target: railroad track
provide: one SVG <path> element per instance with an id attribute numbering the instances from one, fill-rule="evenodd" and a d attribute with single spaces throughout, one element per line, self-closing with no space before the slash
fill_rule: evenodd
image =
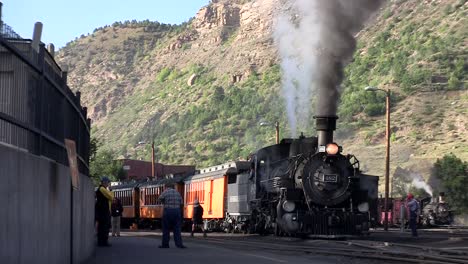
<path id="1" fill-rule="evenodd" d="M 461 264 L 468 263 L 468 253 L 463 251 L 441 249 L 411 245 L 382 242 L 360 241 L 336 241 L 318 240 L 304 241 L 292 239 L 288 241 L 283 240 L 269 239 L 266 241 L 254 241 L 245 239 L 215 238 L 208 238 L 203 240 L 208 243 L 227 245 L 231 248 L 258 250 L 290 252 L 295 252 L 299 253 L 351 257 L 359 259 L 379 260 L 392 261 L 402 263 L 424 263 L 433 264 L 452 263 Z"/>

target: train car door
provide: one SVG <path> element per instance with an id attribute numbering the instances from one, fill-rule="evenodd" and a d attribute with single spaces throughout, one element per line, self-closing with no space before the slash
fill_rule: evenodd
<path id="1" fill-rule="evenodd" d="M 211 216 L 212 212 L 212 208 L 213 192 L 213 188 L 214 184 L 213 180 L 210 180 L 209 196 L 209 210 L 208 212 Z"/>

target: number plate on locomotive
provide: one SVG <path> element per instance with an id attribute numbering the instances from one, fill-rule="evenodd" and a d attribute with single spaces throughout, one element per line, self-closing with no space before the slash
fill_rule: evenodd
<path id="1" fill-rule="evenodd" d="M 337 182 L 337 175 L 335 174 L 325 174 L 324 177 L 324 182 Z"/>

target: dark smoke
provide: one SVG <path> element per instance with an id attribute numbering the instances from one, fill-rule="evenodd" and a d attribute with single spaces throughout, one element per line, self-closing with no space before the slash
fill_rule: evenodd
<path id="1" fill-rule="evenodd" d="M 377 10 L 384 0 L 293 0 L 287 10 L 280 14 L 275 24 L 275 40 L 281 57 L 283 74 L 283 91 L 288 105 L 288 117 L 293 135 L 295 136 L 297 126 L 310 119 L 310 106 L 312 95 L 317 95 L 317 104 L 316 115 L 337 115 L 337 106 L 341 92 L 340 85 L 343 78 L 343 69 L 349 63 L 355 50 L 356 44 L 354 36 L 363 26 L 364 22 Z"/>

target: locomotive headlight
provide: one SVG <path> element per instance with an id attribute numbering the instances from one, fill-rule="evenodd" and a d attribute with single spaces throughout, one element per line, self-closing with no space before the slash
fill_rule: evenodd
<path id="1" fill-rule="evenodd" d="M 358 206 L 358 208 L 359 212 L 364 213 L 368 212 L 369 210 L 369 204 L 366 202 L 362 202 L 364 203 L 360 203 Z"/>
<path id="2" fill-rule="evenodd" d="M 282 206 L 283 210 L 289 213 L 290 213 L 294 211 L 296 206 L 294 202 L 292 201 L 287 201 L 287 200 L 283 202 Z"/>
<path id="3" fill-rule="evenodd" d="M 330 155 L 335 155 L 339 153 L 340 149 L 340 147 L 335 143 L 331 143 L 326 145 L 326 153 Z"/>

